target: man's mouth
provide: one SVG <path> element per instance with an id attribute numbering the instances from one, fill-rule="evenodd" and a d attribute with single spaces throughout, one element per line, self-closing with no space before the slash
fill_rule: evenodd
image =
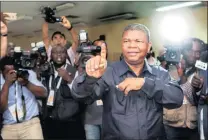
<path id="1" fill-rule="evenodd" d="M 135 56 L 139 53 L 137 52 L 128 52 L 128 55 L 133 56 Z"/>

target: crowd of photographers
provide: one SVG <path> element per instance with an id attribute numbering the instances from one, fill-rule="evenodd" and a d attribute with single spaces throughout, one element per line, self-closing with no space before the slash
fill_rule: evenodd
<path id="1" fill-rule="evenodd" d="M 141 24 L 131 24 L 126 27 L 122 35 L 122 54 L 119 61 L 112 63 L 107 61 L 108 53 L 107 43 L 100 38 L 90 43 L 87 33 L 82 29 L 78 35 L 68 19 L 64 16 L 59 19 L 46 18 L 42 26 L 42 33 L 43 43 L 37 43 L 33 45 L 31 51 L 27 52 L 22 50 L 14 44 L 7 42 L 7 35 L 8 31 L 6 22 L 3 15 L 1 15 L 1 55 L 0 66 L 1 82 L 0 98 L 1 124 L 2 124 L 1 135 L 3 139 L 101 139 L 130 139 L 153 140 L 208 140 L 208 104 L 207 71 L 207 46 L 202 40 L 195 38 L 191 38 L 181 42 L 180 47 L 166 46 L 159 52 L 159 56 L 156 59 L 150 40 L 150 33 L 147 27 Z M 66 47 L 67 43 L 67 39 L 64 34 L 58 31 L 54 32 L 51 37 L 48 33 L 48 25 L 58 21 L 70 33 L 73 41 L 70 47 Z"/>

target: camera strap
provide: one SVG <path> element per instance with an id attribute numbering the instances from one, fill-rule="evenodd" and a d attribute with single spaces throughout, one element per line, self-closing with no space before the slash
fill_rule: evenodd
<path id="1" fill-rule="evenodd" d="M 53 83 L 52 85 L 53 77 L 56 77 L 52 75 L 51 75 L 49 79 L 49 94 L 47 104 L 49 106 L 53 106 L 54 104 L 55 96 L 56 92 L 59 88 L 61 84 L 62 78 L 63 77 L 59 77 L 58 83 L 57 84 L 55 88 L 56 89 L 52 89 L 52 87 Z M 67 67 L 67 64 L 65 64 L 64 69 L 68 68 Z"/>
<path id="2" fill-rule="evenodd" d="M 21 96 L 22 102 L 22 106 L 20 107 L 18 107 L 18 102 L 17 104 L 18 98 L 18 94 L 19 94 L 18 90 L 19 92 L 18 83 L 19 82 L 15 81 L 15 115 L 17 123 L 19 123 L 25 119 L 26 115 L 26 110 L 25 99 L 23 94 L 22 85 L 21 87 L 21 91 L 22 95 Z"/>

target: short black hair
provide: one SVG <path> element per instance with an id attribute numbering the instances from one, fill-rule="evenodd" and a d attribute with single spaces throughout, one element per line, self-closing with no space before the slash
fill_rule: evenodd
<path id="1" fill-rule="evenodd" d="M 108 57 L 108 49 L 107 44 L 104 40 L 100 39 L 95 39 L 97 40 L 94 40 L 92 44 L 95 45 L 93 44 L 97 41 L 103 41 L 105 43 L 106 47 L 106 60 Z"/>
<path id="2" fill-rule="evenodd" d="M 14 65 L 14 59 L 12 57 L 8 56 L 5 56 L 1 58 L 0 61 L 0 70 L 3 72 L 5 68 L 6 65 Z"/>
<path id="3" fill-rule="evenodd" d="M 61 32 L 59 31 L 57 31 L 53 33 L 51 39 L 52 41 L 53 39 L 53 37 L 58 34 L 64 37 L 64 39 L 66 39 L 65 35 Z"/>
<path id="4" fill-rule="evenodd" d="M 203 51 L 206 45 L 204 42 L 205 41 L 200 40 L 202 39 L 196 38 L 189 38 L 187 39 L 186 39 L 183 41 L 181 46 L 182 50 L 182 54 L 184 54 L 184 52 L 191 49 L 193 45 L 193 42 L 198 42 L 201 46 L 200 45 L 201 49 L 200 48 L 201 52 Z"/>

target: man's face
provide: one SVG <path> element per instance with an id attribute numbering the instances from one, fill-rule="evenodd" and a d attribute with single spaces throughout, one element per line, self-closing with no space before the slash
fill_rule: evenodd
<path id="1" fill-rule="evenodd" d="M 129 31 L 125 31 L 122 38 L 122 50 L 124 58 L 127 62 L 128 63 L 132 65 L 137 65 L 143 63 L 144 60 L 151 47 L 151 43 L 148 42 L 148 40 L 147 36 L 144 32 L 137 30 L 127 30 Z"/>
<path id="2" fill-rule="evenodd" d="M 61 35 L 59 34 L 57 34 L 53 36 L 53 40 L 52 41 L 53 45 L 56 45 L 54 46 L 59 45 L 65 46 L 66 42 L 65 38 Z"/>
<path id="3" fill-rule="evenodd" d="M 192 43 L 192 48 L 188 50 L 185 50 L 184 57 L 184 58 L 186 61 L 188 65 L 193 66 L 195 65 L 197 59 L 198 61 L 200 58 L 200 53 L 201 45 L 200 47 L 201 44 L 195 41 Z"/>
<path id="4" fill-rule="evenodd" d="M 53 61 L 57 64 L 62 64 L 66 61 L 67 55 L 66 49 L 64 47 L 58 46 L 56 47 L 54 47 L 51 52 L 51 57 Z"/>

